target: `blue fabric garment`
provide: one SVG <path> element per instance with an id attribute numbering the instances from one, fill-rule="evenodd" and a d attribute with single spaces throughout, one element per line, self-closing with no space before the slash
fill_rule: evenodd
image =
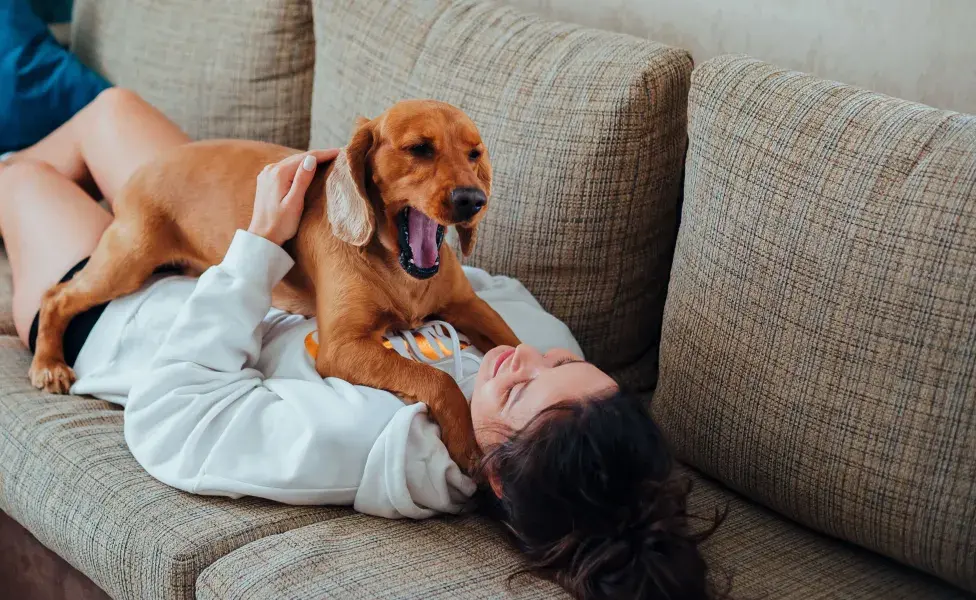
<path id="1" fill-rule="evenodd" d="M 85 66 L 73 55 L 56 41 L 41 18 L 34 13 L 28 0 L 0 0 L 0 153 L 23 148 L 36 142 L 65 122 L 110 84 Z"/>
<path id="2" fill-rule="evenodd" d="M 72 0 L 31 0 L 31 4 L 34 12 L 43 20 L 47 23 L 66 23 L 71 20 Z"/>

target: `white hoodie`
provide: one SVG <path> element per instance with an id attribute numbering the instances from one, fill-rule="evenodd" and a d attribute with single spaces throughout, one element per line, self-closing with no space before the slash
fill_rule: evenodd
<path id="1" fill-rule="evenodd" d="M 427 518 L 439 512 L 459 512 L 476 487 L 450 459 L 424 404 L 405 405 L 391 393 L 317 375 L 312 355 L 317 346 L 316 321 L 271 308 L 271 290 L 294 264 L 277 244 L 239 230 L 222 263 L 207 270 L 200 278 L 174 277 L 156 278 L 136 293 L 111 302 L 95 325 L 75 364 L 78 379 L 71 389 L 125 406 L 125 439 L 138 462 L 153 476 L 172 486 L 196 494 L 238 497 L 249 495 L 291 504 L 353 505 L 359 512 L 391 518 Z M 522 340 L 542 349 L 561 347 L 580 353 L 579 347 L 566 326 L 544 311 L 522 284 L 507 277 L 493 277 L 478 269 L 464 268 L 477 294 L 497 310 Z M 482 355 L 448 324 L 434 321 L 417 331 L 387 334 L 387 344 L 401 354 L 452 374 L 469 400 Z"/>

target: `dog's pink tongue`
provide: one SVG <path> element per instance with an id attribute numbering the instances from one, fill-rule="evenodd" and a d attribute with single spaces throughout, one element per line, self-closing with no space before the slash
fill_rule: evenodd
<path id="1" fill-rule="evenodd" d="M 409 243 L 412 251 L 414 262 L 421 268 L 430 268 L 436 263 L 438 256 L 438 251 L 436 239 L 437 235 L 437 223 L 418 210 L 410 209 L 408 219 Z"/>

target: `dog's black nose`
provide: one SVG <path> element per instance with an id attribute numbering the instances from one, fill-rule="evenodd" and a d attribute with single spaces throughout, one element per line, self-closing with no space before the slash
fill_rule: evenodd
<path id="1" fill-rule="evenodd" d="M 455 188 L 451 194 L 451 200 L 453 207 L 453 213 L 455 221 L 467 221 L 481 211 L 487 202 L 486 194 L 480 189 L 473 187 Z"/>

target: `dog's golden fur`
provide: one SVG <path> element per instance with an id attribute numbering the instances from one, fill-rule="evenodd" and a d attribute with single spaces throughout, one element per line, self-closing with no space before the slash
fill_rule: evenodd
<path id="1" fill-rule="evenodd" d="M 468 117 L 452 106 L 432 101 L 408 101 L 399 103 L 374 120 L 360 120 L 349 145 L 330 166 L 321 166 L 310 186 L 297 236 L 284 246 L 297 263 L 273 293 L 275 307 L 318 318 L 319 348 L 316 364 L 319 374 L 391 391 L 406 400 L 427 402 L 452 458 L 467 468 L 478 453 L 466 400 L 450 375 L 383 348 L 381 335 L 389 329 L 415 328 L 433 314 L 452 323 L 483 352 L 500 344 L 517 345 L 518 339 L 497 313 L 475 295 L 450 247 L 439 249 L 440 269 L 430 279 L 416 279 L 400 266 L 396 215 L 409 205 L 443 226 L 456 225 L 463 251 L 470 254 L 484 209 L 466 221 L 456 223 L 451 208 L 452 190 L 473 187 L 490 194 L 491 167 L 477 129 Z M 63 360 L 62 335 L 70 319 L 84 310 L 138 289 L 157 267 L 176 263 L 196 274 L 221 261 L 236 230 L 249 226 L 257 177 L 262 168 L 298 151 L 270 144 L 244 141 L 207 141 L 180 146 L 136 171 L 114 202 L 115 218 L 85 267 L 72 280 L 49 289 L 41 303 L 36 351 L 30 370 L 32 384 L 48 391 L 66 394 L 75 376 Z M 432 156 L 416 156 L 418 144 L 430 144 Z"/>

